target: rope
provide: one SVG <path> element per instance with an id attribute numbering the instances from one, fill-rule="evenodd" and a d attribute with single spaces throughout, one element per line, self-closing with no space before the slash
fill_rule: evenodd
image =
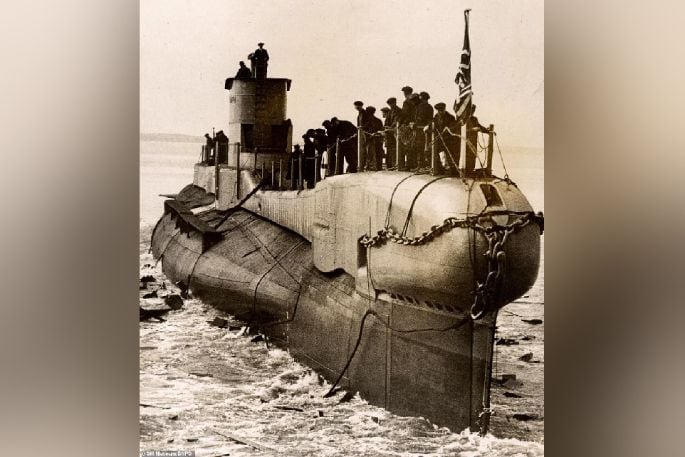
<path id="1" fill-rule="evenodd" d="M 490 348 L 492 348 L 492 352 L 488 351 L 486 355 L 485 372 L 483 377 L 482 398 L 482 410 L 478 417 L 478 421 L 481 435 L 485 435 L 490 417 L 492 413 L 492 409 L 489 404 L 489 399 L 487 387 L 492 377 L 492 359 L 496 354 L 496 349 L 494 344 L 497 328 L 495 324 L 496 320 L 496 316 L 492 324 L 489 328 L 492 336 L 490 340 Z M 490 373 L 488 373 L 488 369 L 490 366 Z"/>
<path id="2" fill-rule="evenodd" d="M 457 329 L 467 322 L 472 321 L 468 316 L 463 319 L 462 320 L 443 328 L 434 328 L 436 327 L 413 329 L 397 329 L 386 323 L 381 315 L 374 310 L 368 309 L 363 316 L 361 320 L 360 327 L 357 339 L 353 349 L 338 377 L 330 389 L 324 396 L 324 398 L 328 398 L 335 394 L 336 388 L 349 368 L 354 357 L 361 343 L 363 335 L 365 321 L 370 316 L 372 316 L 379 320 L 385 327 L 395 332 L 408 334 L 408 333 L 431 332 L 444 332 Z"/>
<path id="3" fill-rule="evenodd" d="M 389 204 L 386 215 L 385 223 L 384 227 L 387 229 L 389 226 L 390 218 L 390 214 L 393 202 L 394 196 L 397 190 L 402 183 L 413 176 L 417 175 L 417 173 L 413 173 L 409 175 L 400 180 L 395 186 L 392 192 Z"/>
<path id="4" fill-rule="evenodd" d="M 503 157 L 499 144 L 497 136 L 499 136 L 495 133 L 494 132 L 495 141 L 497 146 L 498 152 L 503 168 L 505 174 L 504 176 L 504 180 L 508 183 L 514 183 L 509 178 L 508 174 Z"/>
<path id="5" fill-rule="evenodd" d="M 413 209 L 419 195 L 430 185 L 439 180 L 447 178 L 447 176 L 441 176 L 431 180 L 420 188 L 419 190 L 413 198 L 412 202 L 408 211 L 407 217 L 400 236 L 404 237 L 408 228 L 409 223 L 413 212 Z"/>
<path id="6" fill-rule="evenodd" d="M 453 165 L 455 170 L 458 172 L 459 168 L 459 164 L 457 162 L 454 158 L 443 137 L 441 132 L 436 130 L 436 132 L 446 150 L 448 156 Z M 443 132 L 445 129 L 449 131 L 449 130 L 446 126 Z"/>

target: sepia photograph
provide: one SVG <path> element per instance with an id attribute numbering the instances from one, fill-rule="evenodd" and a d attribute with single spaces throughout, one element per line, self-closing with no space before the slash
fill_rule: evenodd
<path id="1" fill-rule="evenodd" d="M 542 0 L 434 1 L 349 1 L 146 0 L 140 1 L 140 230 L 139 419 L 141 455 L 227 456 L 544 456 L 544 362 L 545 358 L 544 267 L 544 4 Z"/>

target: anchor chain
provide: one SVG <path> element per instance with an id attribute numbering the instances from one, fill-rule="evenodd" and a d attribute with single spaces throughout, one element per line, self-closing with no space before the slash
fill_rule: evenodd
<path id="1" fill-rule="evenodd" d="M 530 223 L 530 219 L 524 220 L 520 219 L 515 222 L 506 226 L 501 230 L 487 232 L 483 232 L 488 242 L 488 249 L 483 255 L 488 259 L 488 272 L 484 282 L 476 281 L 475 299 L 471 309 L 471 317 L 475 320 L 480 318 L 487 310 L 493 308 L 489 306 L 495 302 L 502 282 L 504 267 L 506 259 L 506 254 L 504 250 L 504 246 L 510 234 L 514 233 L 514 231 L 524 227 Z"/>
<path id="2" fill-rule="evenodd" d="M 507 230 L 511 232 L 518 230 L 533 220 L 542 228 L 542 217 L 532 212 L 519 213 L 513 212 L 498 212 L 468 217 L 464 219 L 460 219 L 453 217 L 446 218 L 440 225 L 434 225 L 427 231 L 416 237 L 410 237 L 404 236 L 388 226 L 378 231 L 372 236 L 365 234 L 359 240 L 360 244 L 368 248 L 389 241 L 399 244 L 415 246 L 424 244 L 431 241 L 440 235 L 448 232 L 455 228 L 470 228 L 478 231 L 484 234 L 487 238 L 490 234 L 498 232 L 503 232 Z M 500 215 L 519 216 L 515 221 L 505 226 L 494 224 L 491 226 L 484 226 L 478 221 L 493 215 Z"/>
<path id="3" fill-rule="evenodd" d="M 488 259 L 488 271 L 484 282 L 476 281 L 474 301 L 471 308 L 471 319 L 476 320 L 482 317 L 488 310 L 493 308 L 502 282 L 506 257 L 504 247 L 509 236 L 518 231 L 532 222 L 537 224 L 542 235 L 544 228 L 544 217 L 541 213 L 527 212 L 498 211 L 469 217 L 462 219 L 451 217 L 445 219 L 442 224 L 432 226 L 429 231 L 423 233 L 417 237 L 406 237 L 389 227 L 379 230 L 374 236 L 364 235 L 358 240 L 361 245 L 368 248 L 390 241 L 402 245 L 416 246 L 424 244 L 455 228 L 468 228 L 483 234 L 488 243 L 488 249 L 483 255 Z M 491 217 L 505 215 L 517 217 L 514 221 L 506 225 L 497 224 Z"/>

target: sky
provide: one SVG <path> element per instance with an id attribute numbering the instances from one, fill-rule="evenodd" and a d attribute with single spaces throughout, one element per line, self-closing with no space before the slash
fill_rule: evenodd
<path id="1" fill-rule="evenodd" d="M 463 43 L 464 27 L 463 10 L 470 7 L 470 30 L 474 99 L 480 124 L 494 124 L 500 143 L 513 146 L 543 147 L 544 140 L 544 2 L 540 0 L 489 0 L 485 1 L 435 0 L 424 2 L 402 0 L 388 1 L 328 0 L 311 1 L 283 0 L 140 0 L 140 132 L 179 133 L 200 136 L 214 128 L 226 130 L 228 123 L 228 92 L 224 88 L 224 80 L 235 75 L 239 62 L 256 49 L 258 41 L 264 42 L 270 56 L 268 76 L 293 79 L 288 98 L 288 116 L 294 124 L 294 142 L 306 129 L 319 127 L 322 121 L 333 116 L 355 121 L 354 100 L 361 100 L 379 110 L 392 95 L 402 102 L 401 87 L 408 85 L 431 94 L 430 103 L 444 102 L 451 108 L 457 92 L 454 80 Z"/>

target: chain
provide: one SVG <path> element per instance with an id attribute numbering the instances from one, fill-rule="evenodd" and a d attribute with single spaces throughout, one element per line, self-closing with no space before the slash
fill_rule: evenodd
<path id="1" fill-rule="evenodd" d="M 484 282 L 476 281 L 474 301 L 471 308 L 471 316 L 474 321 L 480 318 L 493 307 L 492 305 L 496 302 L 502 281 L 506 257 L 504 247 L 509 236 L 532 222 L 536 223 L 540 229 L 541 235 L 544 227 L 544 219 L 542 215 L 531 212 L 497 211 L 460 219 L 452 217 L 445 219 L 442 224 L 432 226 L 430 230 L 417 237 L 406 237 L 389 227 L 379 230 L 374 236 L 364 235 L 360 238 L 359 243 L 367 248 L 389 241 L 402 245 L 418 246 L 427 243 L 440 235 L 458 227 L 472 229 L 483 234 L 488 242 L 488 250 L 483 254 L 488 260 L 488 271 Z M 517 216 L 515 221 L 506 225 L 499 225 L 491 219 L 495 215 L 502 215 Z M 486 217 L 488 222 L 483 223 L 479 222 Z"/>
<path id="2" fill-rule="evenodd" d="M 484 234 L 488 240 L 490 248 L 488 252 L 492 250 L 495 236 L 500 233 L 506 232 L 510 233 L 519 229 L 533 221 L 541 226 L 540 216 L 532 212 L 522 212 L 498 211 L 460 219 L 453 217 L 446 218 L 440 225 L 434 225 L 429 230 L 416 237 L 406 237 L 397 232 L 391 227 L 386 227 L 380 230 L 373 236 L 366 234 L 359 239 L 359 243 L 363 246 L 368 248 L 389 241 L 399 244 L 415 246 L 424 244 L 431 241 L 442 234 L 450 231 L 455 228 L 471 228 Z M 517 220 L 505 226 L 494 224 L 490 226 L 485 226 L 479 223 L 480 219 L 494 215 L 502 215 L 519 216 Z"/>
<path id="3" fill-rule="evenodd" d="M 488 249 L 483 255 L 488 259 L 488 272 L 484 282 L 476 282 L 475 298 L 471 310 L 471 315 L 474 320 L 480 318 L 491 307 L 490 305 L 496 301 L 496 296 L 500 288 L 506 257 L 504 246 L 510 234 L 530 223 L 531 219 L 528 218 L 524 219 L 519 219 L 514 223 L 504 226 L 502 230 L 487 232 L 483 232 L 488 242 Z"/>

